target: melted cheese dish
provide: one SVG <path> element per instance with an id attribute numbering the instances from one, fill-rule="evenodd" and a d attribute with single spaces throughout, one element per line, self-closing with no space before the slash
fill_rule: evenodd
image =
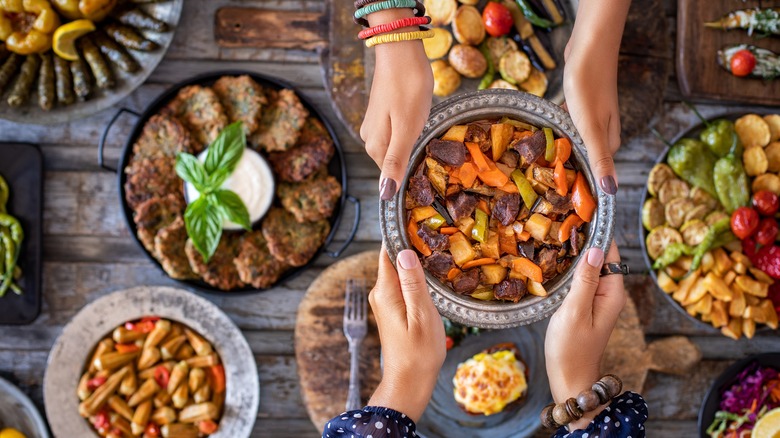
<path id="1" fill-rule="evenodd" d="M 523 396 L 527 389 L 527 383 L 522 362 L 517 359 L 512 351 L 503 350 L 491 354 L 480 353 L 460 364 L 453 379 L 455 401 L 470 413 L 488 415 L 499 413 L 509 404 Z"/>

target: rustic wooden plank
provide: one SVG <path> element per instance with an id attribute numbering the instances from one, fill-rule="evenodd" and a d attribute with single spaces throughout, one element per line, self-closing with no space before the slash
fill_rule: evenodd
<path id="1" fill-rule="evenodd" d="M 656 373 L 651 373 L 647 379 L 643 396 L 648 403 L 652 418 L 670 420 L 695 420 L 698 415 L 698 411 L 704 396 L 715 378 L 725 370 L 729 362 L 704 360 L 698 365 L 694 371 L 684 376 L 675 376 Z"/>
<path id="2" fill-rule="evenodd" d="M 259 418 L 256 422 L 250 438 L 276 438 L 285 437 L 308 438 L 321 438 L 321 429 L 316 428 L 307 418 L 272 418 L 274 419 Z"/>
<path id="3" fill-rule="evenodd" d="M 289 49 L 313 50 L 325 47 L 327 43 L 325 37 L 327 23 L 322 13 L 294 11 L 278 11 L 265 9 L 238 7 L 223 7 L 216 11 L 214 30 L 216 43 L 223 47 L 279 48 Z"/>

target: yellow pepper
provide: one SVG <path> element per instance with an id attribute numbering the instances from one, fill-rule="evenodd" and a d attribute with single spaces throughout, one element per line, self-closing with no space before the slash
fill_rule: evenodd
<path id="1" fill-rule="evenodd" d="M 4 40 L 8 49 L 20 55 L 27 55 L 46 52 L 52 47 L 52 35 L 60 23 L 59 17 L 48 0 L 0 0 L 0 40 Z"/>
<path id="2" fill-rule="evenodd" d="M 104 19 L 117 4 L 117 0 L 51 0 L 54 6 L 64 17 L 73 20 L 85 18 L 96 22 Z"/>

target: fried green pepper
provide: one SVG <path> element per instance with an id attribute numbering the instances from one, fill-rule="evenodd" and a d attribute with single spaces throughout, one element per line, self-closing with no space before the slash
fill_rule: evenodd
<path id="1" fill-rule="evenodd" d="M 748 205 L 750 198 L 750 188 L 747 175 L 741 162 L 735 155 L 731 154 L 718 160 L 714 167 L 714 173 L 713 175 L 718 198 L 726 211 L 730 214 L 739 207 Z"/>
<path id="2" fill-rule="evenodd" d="M 717 159 L 703 142 L 694 139 L 684 138 L 675 143 L 670 149 L 668 154 L 667 161 L 669 165 L 680 178 L 692 185 L 703 189 L 712 195 L 717 197 L 717 193 L 713 179 L 713 169 Z"/>
<path id="3" fill-rule="evenodd" d="M 56 79 L 56 89 L 57 99 L 60 105 L 68 106 L 74 103 L 75 99 L 73 87 L 73 82 L 70 67 L 68 61 L 58 56 L 54 56 L 54 67 Z"/>
<path id="4" fill-rule="evenodd" d="M 487 67 L 486 72 L 482 78 L 478 86 L 478 90 L 487 89 L 493 81 L 495 76 L 495 65 L 493 60 L 489 49 L 487 45 L 487 40 L 481 44 L 479 48 L 481 52 L 485 58 L 487 63 Z"/>
<path id="5" fill-rule="evenodd" d="M 90 94 L 92 86 L 91 77 L 89 72 L 89 68 L 83 58 L 80 56 L 78 60 L 72 61 L 69 65 L 73 81 L 73 90 L 79 101 L 84 101 Z"/>
<path id="6" fill-rule="evenodd" d="M 103 25 L 103 29 L 110 37 L 123 46 L 129 49 L 148 52 L 159 49 L 159 45 L 153 41 L 147 39 L 133 28 L 116 22 L 110 22 Z"/>
<path id="7" fill-rule="evenodd" d="M 0 94 L 11 80 L 22 63 L 24 57 L 18 54 L 12 53 L 0 68 Z"/>
<path id="8" fill-rule="evenodd" d="M 675 242 L 668 245 L 660 256 L 653 262 L 653 269 L 657 270 L 665 268 L 675 262 L 681 257 L 685 255 L 692 255 L 694 252 L 694 248 L 682 242 Z"/>
<path id="9" fill-rule="evenodd" d="M 33 86 L 37 77 L 41 61 L 40 56 L 36 54 L 28 56 L 22 65 L 20 73 L 17 77 L 13 85 L 7 100 L 8 105 L 12 107 L 18 107 L 25 103 L 28 99 Z"/>
<path id="10" fill-rule="evenodd" d="M 94 41 L 100 50 L 105 56 L 108 59 L 121 69 L 130 73 L 134 73 L 140 70 L 140 66 L 136 60 L 121 46 L 102 32 L 94 32 Z"/>
<path id="11" fill-rule="evenodd" d="M 106 61 L 101 54 L 100 50 L 90 38 L 82 37 L 79 40 L 83 55 L 92 72 L 98 87 L 102 89 L 109 89 L 115 87 L 115 80 L 114 75 Z"/>
<path id="12" fill-rule="evenodd" d="M 693 257 L 690 271 L 694 271 L 698 269 L 705 254 L 714 248 L 714 244 L 718 236 L 723 233 L 730 230 L 730 218 L 724 217 L 710 226 L 702 242 L 697 245 L 693 253 Z"/>
<path id="13" fill-rule="evenodd" d="M 19 254 L 24 237 L 24 234 L 21 225 L 17 219 L 3 212 L 0 216 L 0 237 L 5 252 L 4 256 L 3 279 L 2 284 L 0 284 L 0 298 L 4 295 L 8 288 L 12 287 L 14 275 Z"/>
<path id="14" fill-rule="evenodd" d="M 10 194 L 9 188 L 7 183 L 5 179 L 0 174 L 0 213 L 5 213 L 8 199 Z"/>
<path id="15" fill-rule="evenodd" d="M 717 157 L 723 157 L 729 154 L 733 145 L 733 139 L 737 138 L 736 155 L 742 156 L 742 146 L 738 139 L 734 134 L 734 123 L 729 120 L 723 119 L 719 119 L 708 123 L 707 126 L 700 134 L 700 140 L 706 144 Z"/>
<path id="16" fill-rule="evenodd" d="M 38 81 L 39 106 L 45 111 L 49 111 L 53 108 L 56 101 L 56 91 L 54 65 L 52 58 L 51 52 L 47 52 L 41 55 L 41 63 Z"/>
<path id="17" fill-rule="evenodd" d="M 140 9 L 132 7 L 128 8 L 126 7 L 118 10 L 115 17 L 118 21 L 126 25 L 141 29 L 154 31 L 157 32 L 167 32 L 169 28 L 168 24 L 153 17 Z"/>

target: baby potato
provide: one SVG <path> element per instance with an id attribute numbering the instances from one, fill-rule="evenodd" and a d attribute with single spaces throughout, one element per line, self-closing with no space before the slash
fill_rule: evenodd
<path id="1" fill-rule="evenodd" d="M 772 192 L 780 196 L 780 176 L 770 173 L 766 173 L 757 177 L 756 177 L 752 184 L 752 189 L 753 193 L 763 190 L 767 190 Z"/>
<path id="2" fill-rule="evenodd" d="M 458 5 L 456 0 L 424 0 L 424 5 L 427 12 L 427 15 L 431 17 L 431 26 L 445 26 L 451 24 L 454 18 Z"/>
<path id="3" fill-rule="evenodd" d="M 461 75 L 444 60 L 438 60 L 431 63 L 431 67 L 434 79 L 434 86 L 433 91 L 434 95 L 443 97 L 451 94 L 459 88 L 461 83 Z"/>
<path id="4" fill-rule="evenodd" d="M 768 171 L 778 173 L 776 172 L 780 172 L 780 141 L 774 141 L 767 146 L 764 150 L 767 157 L 768 163 Z"/>
<path id="5" fill-rule="evenodd" d="M 484 26 L 483 26 L 481 13 L 473 6 L 467 5 L 461 5 L 456 12 L 452 24 L 452 29 L 456 40 L 461 43 L 474 46 L 478 45 L 484 40 L 486 33 Z"/>
<path id="6" fill-rule="evenodd" d="M 488 89 L 504 89 L 517 90 L 517 87 L 510 83 L 502 79 L 497 79 L 492 82 L 488 87 Z"/>
<path id="7" fill-rule="evenodd" d="M 775 142 L 780 140 L 780 114 L 772 114 L 770 115 L 765 115 L 763 118 L 768 125 L 770 129 L 770 142 Z"/>
<path id="8" fill-rule="evenodd" d="M 765 147 L 770 141 L 771 135 L 768 123 L 762 118 L 755 114 L 748 114 L 736 120 L 735 125 L 735 130 L 741 142 L 746 149 L 754 147 Z"/>
<path id="9" fill-rule="evenodd" d="M 746 174 L 750 176 L 757 176 L 766 173 L 768 168 L 768 160 L 764 150 L 762 147 L 752 147 L 743 151 L 743 162 Z"/>
<path id="10" fill-rule="evenodd" d="M 487 68 L 487 62 L 483 54 L 477 48 L 461 44 L 456 44 L 450 51 L 448 59 L 450 64 L 457 72 L 466 77 L 471 78 L 479 78 L 484 74 Z"/>
<path id="11" fill-rule="evenodd" d="M 433 28 L 434 36 L 431 38 L 422 39 L 426 55 L 431 61 L 446 56 L 452 45 L 453 39 L 451 32 L 443 28 Z"/>

